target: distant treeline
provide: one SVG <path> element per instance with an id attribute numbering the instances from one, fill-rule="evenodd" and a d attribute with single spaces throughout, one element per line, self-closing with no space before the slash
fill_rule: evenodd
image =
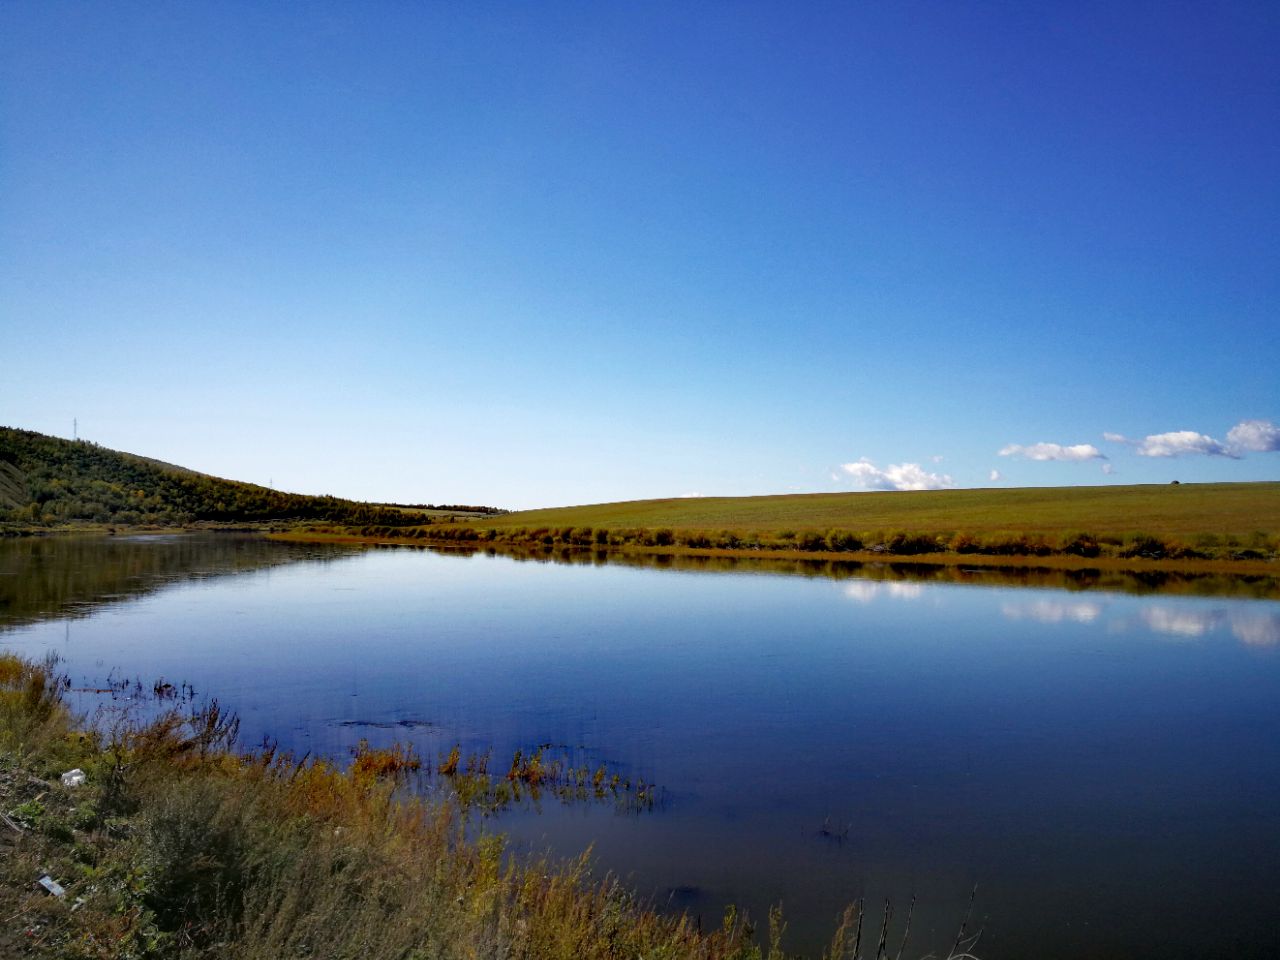
<path id="1" fill-rule="evenodd" d="M 1244 537 L 1203 534 L 1189 542 L 1137 532 L 1124 535 L 1096 535 L 1084 532 L 1060 536 L 1022 532 L 977 535 L 963 532 L 928 533 L 900 531 L 781 531 L 772 533 L 600 527 L 508 527 L 439 524 L 408 529 L 368 526 L 360 530 L 364 536 L 384 536 L 470 543 L 494 542 L 592 547 L 679 547 L 697 549 L 792 551 L 811 553 L 869 553 L 903 556 L 935 554 L 1044 557 L 1058 555 L 1088 558 L 1202 559 L 1265 560 L 1280 556 L 1280 538 L 1261 533 Z"/>
<path id="2" fill-rule="evenodd" d="M 509 510 L 482 505 L 432 504 L 427 503 L 417 504 L 409 504 L 391 503 L 384 506 L 394 507 L 403 509 L 452 513 L 469 513 L 493 516 L 509 514 Z"/>
<path id="3" fill-rule="evenodd" d="M 423 523 L 426 515 L 394 506 L 361 503 L 336 497 L 292 494 L 256 485 L 213 477 L 133 455 L 110 450 L 86 441 L 69 441 L 23 430 L 0 427 L 0 521 L 26 525 L 49 525 L 77 521 L 127 525 L 134 524 L 174 525 L 202 521 L 229 523 L 287 520 L 323 521 L 357 525 L 408 526 Z"/>

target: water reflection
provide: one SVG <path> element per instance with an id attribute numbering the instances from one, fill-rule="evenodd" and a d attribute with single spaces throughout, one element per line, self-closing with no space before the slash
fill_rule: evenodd
<path id="1" fill-rule="evenodd" d="M 886 597 L 898 600 L 916 600 L 924 595 L 925 588 L 923 584 L 907 582 L 887 582 L 865 581 L 845 585 L 843 589 L 844 595 L 860 603 L 868 603 L 880 597 Z"/>
<path id="2" fill-rule="evenodd" d="M 213 578 L 307 561 L 330 561 L 353 557 L 370 548 L 341 544 L 299 544 L 268 541 L 258 536 L 220 533 L 97 537 L 49 537 L 0 539 L 0 630 L 49 618 L 86 617 L 99 607 L 131 600 L 176 583 Z M 959 584 L 979 586 L 1049 588 L 1074 592 L 1117 592 L 1145 595 L 1280 599 L 1280 578 L 1232 575 L 949 566 L 908 563 L 865 563 L 825 559 L 744 558 L 638 554 L 626 555 L 584 548 L 384 546 L 372 550 L 427 551 L 457 557 L 500 556 L 522 563 L 643 568 L 685 572 L 798 576 L 845 581 L 847 598 L 865 604 L 881 596 L 899 600 L 920 599 L 925 584 Z M 1039 600 L 1007 604 L 1006 617 L 1044 622 L 1092 622 L 1102 609 L 1095 603 Z M 1149 629 L 1170 635 L 1202 636 L 1213 626 L 1190 622 L 1199 615 L 1150 613 Z M 1240 640 L 1255 645 L 1275 645 L 1278 628 L 1274 620 L 1241 621 L 1230 627 Z"/>
<path id="3" fill-rule="evenodd" d="M 509 545 L 483 547 L 421 545 L 409 547 L 386 546 L 381 549 L 415 549 L 457 556 L 500 556 L 519 562 L 581 566 L 616 566 L 710 573 L 791 575 L 816 578 L 894 582 L 967 584 L 997 587 L 1017 586 L 1066 590 L 1114 592 L 1142 595 L 1172 595 L 1280 599 L 1280 574 L 1267 576 L 1169 571 L 1135 571 L 1038 567 L 999 567 L 927 564 L 904 562 L 864 562 L 835 559 L 634 554 L 622 554 L 582 547 Z"/>
<path id="4" fill-rule="evenodd" d="M 1243 643 L 1257 647 L 1267 647 L 1280 644 L 1280 614 L 1237 610 L 1212 609 L 1206 610 L 1182 609 L 1166 606 L 1151 606 L 1143 609 L 1140 614 L 1145 624 L 1151 631 L 1178 639 L 1200 639 L 1224 631 Z"/>
<path id="5" fill-rule="evenodd" d="M 91 615 L 100 607 L 136 599 L 169 585 L 244 573 L 306 560 L 324 561 L 353 556 L 357 552 L 340 545 L 302 545 L 274 543 L 256 535 L 221 534 L 158 534 L 127 536 L 56 536 L 0 539 L 0 630 L 52 618 L 83 618 Z"/>
<path id="6" fill-rule="evenodd" d="M 1234 636 L 1242 642 L 1250 646 L 1265 647 L 1280 645 L 1280 614 L 1273 614 L 1269 616 L 1255 616 L 1251 617 L 1235 616 L 1230 617 L 1231 629 Z"/>
<path id="7" fill-rule="evenodd" d="M 1096 624 L 1110 634 L 1140 631 L 1182 641 L 1206 639 L 1215 635 L 1232 637 L 1244 644 L 1255 647 L 1268 647 L 1280 644 L 1280 614 L 1268 608 L 1252 609 L 1248 606 L 1234 605 L 1230 607 L 1204 606 L 1203 602 L 1172 598 L 1168 602 L 1140 605 L 1136 611 L 1114 610 L 1109 604 L 1044 597 L 1032 600 L 1006 600 L 1000 604 L 1000 612 L 1006 619 L 1016 621 L 1025 620 L 1043 624 Z"/>
<path id="8" fill-rule="evenodd" d="M 1001 612 L 1007 619 L 1018 620 L 1027 619 L 1042 623 L 1060 623 L 1064 622 L 1091 623 L 1098 619 L 1104 610 L 1101 604 L 1088 601 L 1076 601 L 1068 602 L 1046 599 L 1042 599 L 1030 602 L 1006 602 L 1001 605 Z"/>
<path id="9" fill-rule="evenodd" d="M 29 653 L 57 650 L 77 685 L 95 687 L 116 666 L 127 676 L 190 681 L 241 714 L 247 743 L 269 735 L 287 749 L 342 759 L 358 741 L 411 743 L 423 757 L 488 750 L 503 768 L 516 749 L 562 744 L 576 759 L 667 787 L 670 801 L 646 817 L 619 816 L 607 805 L 501 812 L 499 825 L 517 849 L 577 854 L 587 847 L 638 890 L 688 907 L 710 924 L 730 901 L 759 917 L 781 899 L 788 907 L 790 948 L 817 952 L 839 910 L 853 897 L 918 903 L 911 954 L 946 953 L 975 880 L 987 929 L 980 952 L 986 959 L 1160 956 L 1166 960 L 1223 954 L 1222 929 L 1231 929 L 1233 957 L 1271 956 L 1275 891 L 1280 883 L 1280 712 L 1280 604 L 1250 598 L 1273 585 L 1200 578 L 1126 580 L 1118 574 L 681 557 L 619 559 L 587 550 L 508 556 L 395 548 L 358 551 L 343 562 L 291 563 L 324 555 L 266 542 L 232 548 L 215 539 L 201 558 L 175 554 L 171 570 L 97 540 L 107 570 L 76 570 L 78 561 L 8 557 L 1 569 L 32 584 L 3 586 L 6 604 L 40 617 L 85 616 L 66 639 L 63 623 L 37 622 L 7 630 L 0 641 Z M 1215 924 L 1187 926 L 1187 916 L 1215 916 Z"/>
<path id="10" fill-rule="evenodd" d="M 1226 618 L 1225 612 L 1218 610 L 1182 610 L 1161 606 L 1149 606 L 1140 611 L 1141 618 L 1152 632 L 1182 639 L 1203 637 L 1218 627 Z"/>

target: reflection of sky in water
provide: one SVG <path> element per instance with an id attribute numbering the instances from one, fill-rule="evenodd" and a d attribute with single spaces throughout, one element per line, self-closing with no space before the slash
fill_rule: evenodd
<path id="1" fill-rule="evenodd" d="M 1026 619 L 1044 623 L 1060 623 L 1066 621 L 1081 623 L 1092 623 L 1102 614 L 1103 608 L 1101 604 L 1089 601 L 1075 601 L 1067 602 L 1056 600 L 1042 599 L 1029 602 L 1006 602 L 1001 604 L 1001 611 L 1006 618 L 1014 620 Z"/>
<path id="2" fill-rule="evenodd" d="M 846 584 L 842 588 L 845 595 L 851 599 L 861 603 L 868 603 L 878 598 L 885 597 L 900 600 L 917 600 L 925 595 L 925 585 L 920 583 L 902 582 L 881 582 L 869 581 L 857 581 Z"/>
<path id="3" fill-rule="evenodd" d="M 1249 646 L 1266 647 L 1280 645 L 1280 611 L 1274 610 L 1275 604 L 1238 602 L 1225 605 L 1220 601 L 1189 598 L 1167 598 L 1156 601 L 1148 599 L 1113 598 L 1103 601 L 1040 598 L 1032 600 L 1009 600 L 1001 603 L 1000 610 L 1006 619 L 1032 621 L 1043 624 L 1060 624 L 1064 623 L 1097 624 L 1109 633 L 1145 632 L 1179 640 L 1191 640 L 1229 636 Z"/>
<path id="4" fill-rule="evenodd" d="M 1255 646 L 1272 646 L 1280 644 L 1280 614 L 1273 614 L 1267 617 L 1230 616 L 1231 629 L 1234 636 L 1244 643 Z"/>

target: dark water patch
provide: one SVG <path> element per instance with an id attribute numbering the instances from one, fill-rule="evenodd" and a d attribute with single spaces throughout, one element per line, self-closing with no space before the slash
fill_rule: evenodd
<path id="1" fill-rule="evenodd" d="M 432 722 L 412 719 L 400 719 L 400 720 L 384 722 L 380 721 L 353 720 L 332 721 L 336 727 L 363 728 L 382 730 L 412 730 L 431 729 L 436 725 Z"/>

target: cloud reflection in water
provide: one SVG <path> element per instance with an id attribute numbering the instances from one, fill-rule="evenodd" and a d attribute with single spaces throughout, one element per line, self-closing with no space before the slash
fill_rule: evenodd
<path id="1" fill-rule="evenodd" d="M 855 581 L 844 586 L 843 591 L 846 596 L 860 603 L 868 603 L 882 596 L 903 600 L 916 600 L 923 596 L 926 585 L 918 583 L 865 581 Z"/>
<path id="2" fill-rule="evenodd" d="M 1060 601 L 1044 599 L 1026 603 L 1004 603 L 1001 607 L 1002 614 L 1008 619 L 1018 620 L 1027 619 L 1043 623 L 1060 623 L 1064 622 L 1091 623 L 1097 620 L 1105 608 L 1099 603 L 1088 601 Z"/>
<path id="3" fill-rule="evenodd" d="M 1169 603 L 1143 605 L 1137 611 L 1137 616 L 1116 616 L 1105 622 L 1109 631 L 1122 632 L 1138 627 L 1159 635 L 1179 640 L 1198 640 L 1216 633 L 1227 632 L 1242 643 L 1255 647 L 1268 647 L 1280 645 L 1280 612 L 1230 609 L 1220 607 L 1200 608 Z M 1066 601 L 1043 599 L 1029 602 L 1005 602 L 1001 604 L 1001 613 L 1009 620 L 1029 620 L 1046 624 L 1078 623 L 1087 624 L 1098 622 L 1108 608 L 1104 604 L 1088 601 Z"/>

